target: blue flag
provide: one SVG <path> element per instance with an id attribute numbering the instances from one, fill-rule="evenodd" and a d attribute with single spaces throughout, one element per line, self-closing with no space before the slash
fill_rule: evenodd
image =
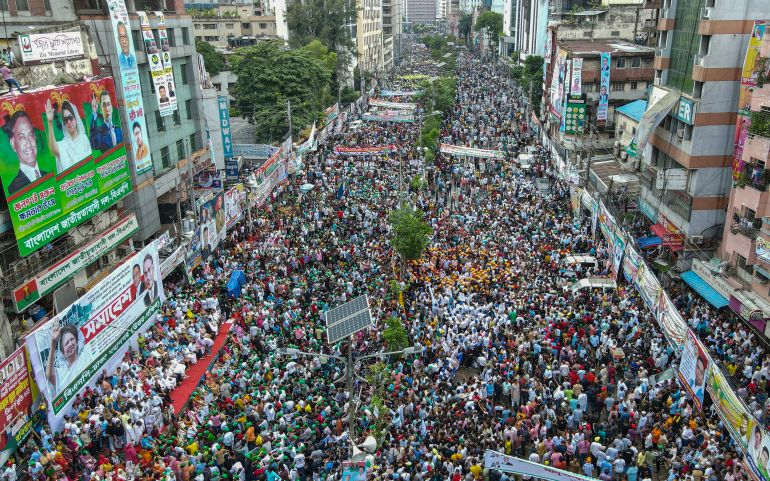
<path id="1" fill-rule="evenodd" d="M 339 187 L 336 194 L 337 199 L 341 199 L 345 194 L 345 185 L 344 180 Z"/>

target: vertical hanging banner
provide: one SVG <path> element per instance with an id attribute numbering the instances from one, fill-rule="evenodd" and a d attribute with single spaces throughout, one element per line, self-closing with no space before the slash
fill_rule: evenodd
<path id="1" fill-rule="evenodd" d="M 13 352 L 8 358 L 0 362 L 0 434 L 0 463 L 5 463 L 18 447 L 22 446 L 26 438 L 33 432 L 32 428 L 33 420 L 31 408 L 37 391 L 33 389 L 27 357 L 25 349 L 22 347 Z"/>
<path id="2" fill-rule="evenodd" d="M 697 408 L 702 409 L 706 387 L 707 374 L 710 367 L 710 359 L 705 350 L 692 331 L 688 329 L 687 334 L 681 356 L 680 364 L 678 370 L 678 376 L 682 384 L 694 401 Z"/>
<path id="3" fill-rule="evenodd" d="M 744 59 L 739 92 L 736 127 L 734 135 L 733 172 L 733 179 L 737 181 L 744 175 L 745 165 L 743 158 L 743 149 L 751 123 L 750 104 L 753 89 L 757 85 L 758 71 L 757 67 L 766 27 L 765 21 L 755 21 Z"/>
<path id="4" fill-rule="evenodd" d="M 224 158 L 225 160 L 233 158 L 233 145 L 230 126 L 229 117 L 228 101 L 226 96 L 218 96 L 218 102 L 220 123 Z"/>
<path id="5" fill-rule="evenodd" d="M 166 82 L 166 74 L 164 68 L 160 49 L 157 44 L 146 12 L 140 11 L 136 13 L 139 16 L 142 35 L 148 62 L 155 92 L 156 98 L 161 116 L 170 116 L 173 112 L 171 105 L 171 99 Z"/>
<path id="6" fill-rule="evenodd" d="M 570 94 L 573 95 L 578 96 L 582 94 L 582 72 L 583 58 L 572 58 L 572 72 L 570 86 Z"/>
<path id="7" fill-rule="evenodd" d="M 124 111 L 132 134 L 126 137 L 130 139 L 137 176 L 151 170 L 153 166 L 150 151 L 149 139 L 144 116 L 141 87 L 128 14 L 124 0 L 114 0 L 107 3 L 109 8 L 115 45 L 118 52 L 119 67 L 122 86 Z"/>
<path id="8" fill-rule="evenodd" d="M 175 83 L 171 58 L 170 53 L 170 47 L 164 14 L 159 10 L 154 12 L 158 20 L 158 27 L 159 45 L 165 77 L 165 81 L 167 89 L 167 94 L 171 103 L 171 111 L 178 111 L 177 97 L 175 91 Z"/>
<path id="9" fill-rule="evenodd" d="M 599 101 L 597 111 L 597 120 L 602 121 L 607 121 L 608 102 L 610 79 L 611 56 L 609 52 L 603 52 L 601 55 L 601 61 Z"/>

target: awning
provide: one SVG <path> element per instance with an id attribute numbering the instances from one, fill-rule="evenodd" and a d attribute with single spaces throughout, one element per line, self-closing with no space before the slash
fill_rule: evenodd
<path id="1" fill-rule="evenodd" d="M 671 251 L 678 251 L 683 250 L 683 240 L 681 235 L 668 232 L 661 224 L 656 223 L 650 226 L 650 231 L 656 236 L 662 239 L 661 245 L 668 247 Z"/>
<path id="2" fill-rule="evenodd" d="M 646 237 L 641 237 L 636 239 L 636 242 L 639 248 L 643 249 L 658 246 L 662 244 L 661 238 L 657 236 L 650 236 Z"/>
<path id="3" fill-rule="evenodd" d="M 728 305 L 729 301 L 712 287 L 696 273 L 692 271 L 686 271 L 681 274 L 681 279 L 713 306 L 717 308 L 721 308 Z"/>

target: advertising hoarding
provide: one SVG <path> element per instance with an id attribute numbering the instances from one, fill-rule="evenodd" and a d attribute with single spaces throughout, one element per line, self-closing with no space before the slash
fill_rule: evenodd
<path id="1" fill-rule="evenodd" d="M 123 108 L 129 123 L 126 134 L 130 142 L 135 168 L 137 175 L 150 171 L 153 167 L 150 151 L 149 138 L 145 120 L 140 80 L 127 9 L 124 0 L 112 0 L 107 3 L 113 30 L 113 39 L 118 56 L 118 60 L 123 96 Z"/>
<path id="2" fill-rule="evenodd" d="M 601 61 L 599 100 L 597 110 L 597 120 L 606 122 L 608 113 L 608 102 L 610 87 L 610 77 L 611 55 L 609 52 L 602 52 L 600 56 L 601 57 Z"/>
<path id="3" fill-rule="evenodd" d="M 749 410 L 737 396 L 731 387 L 727 379 L 722 373 L 720 369 L 709 369 L 707 376 L 707 381 L 706 390 L 710 395 L 714 403 L 714 407 L 735 441 L 745 453 L 747 447 L 747 440 L 749 436 L 753 431 L 755 421 Z"/>
<path id="4" fill-rule="evenodd" d="M 384 145 L 382 146 L 356 147 L 345 147 L 335 146 L 334 150 L 336 154 L 351 156 L 383 155 L 391 152 L 395 150 L 395 145 Z"/>
<path id="5" fill-rule="evenodd" d="M 139 227 L 135 214 L 132 213 L 93 240 L 72 252 L 55 264 L 37 273 L 34 278 L 28 280 L 22 285 L 13 290 L 13 299 L 16 312 L 22 312 L 30 305 L 57 288 L 74 276 L 77 272 L 91 264 L 126 240 L 137 231 Z"/>
<path id="6" fill-rule="evenodd" d="M 19 46 L 21 53 L 22 61 L 24 65 L 34 65 L 72 59 L 79 59 L 85 57 L 85 52 L 80 30 L 72 32 L 54 32 L 38 34 L 20 34 L 18 38 Z"/>
<path id="7" fill-rule="evenodd" d="M 370 98 L 368 102 L 370 106 L 390 109 L 397 110 L 405 110 L 412 111 L 416 109 L 416 103 L 404 103 L 388 101 L 380 99 L 374 98 Z"/>
<path id="8" fill-rule="evenodd" d="M 76 395 L 87 386 L 93 386 L 105 370 L 110 372 L 119 365 L 132 340 L 151 323 L 165 298 L 156 243 L 152 243 L 123 263 L 115 267 L 111 273 L 72 305 L 50 320 L 43 323 L 26 337 L 26 344 L 37 385 L 48 402 L 48 418 L 53 430 L 61 430 L 64 415 L 68 413 Z"/>
<path id="9" fill-rule="evenodd" d="M 0 363 L 0 433 L 4 433 L 0 437 L 0 465 L 2 465 L 23 442 L 32 431 L 32 415 L 31 410 L 35 396 L 25 349 L 21 347 Z"/>
<path id="10" fill-rule="evenodd" d="M 334 105 L 324 110 L 324 125 L 328 125 L 331 122 L 336 119 L 339 114 L 339 104 L 335 103 Z"/>
<path id="11" fill-rule="evenodd" d="M 167 85 L 166 73 L 163 63 L 163 55 L 169 52 L 161 52 L 153 32 L 146 12 L 138 11 L 143 41 L 152 78 L 155 95 L 161 117 L 173 115 L 172 96 L 175 100 L 175 92 L 171 87 L 173 85 Z"/>
<path id="12" fill-rule="evenodd" d="M 585 100 L 581 99 L 567 99 L 567 102 L 564 117 L 565 129 L 565 133 L 569 135 L 579 134 L 583 132 L 587 116 L 587 112 Z"/>
<path id="13" fill-rule="evenodd" d="M 218 96 L 218 103 L 220 124 L 224 157 L 225 160 L 233 158 L 233 143 L 232 139 L 228 105 L 228 101 L 226 96 Z"/>
<path id="14" fill-rule="evenodd" d="M 26 256 L 113 205 L 131 191 L 130 173 L 118 113 L 113 109 L 116 99 L 113 80 L 109 78 L 95 80 L 38 90 L 13 97 L 3 102 L 0 139 L 0 177 L 7 200 L 20 254 Z"/>

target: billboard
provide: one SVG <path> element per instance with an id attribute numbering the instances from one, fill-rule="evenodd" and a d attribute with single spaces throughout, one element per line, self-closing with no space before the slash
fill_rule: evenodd
<path id="1" fill-rule="evenodd" d="M 576 57 L 572 59 L 572 69 L 570 85 L 570 95 L 580 96 L 582 93 L 582 72 L 583 58 Z"/>
<path id="2" fill-rule="evenodd" d="M 163 62 L 163 55 L 169 53 L 161 51 L 150 25 L 147 13 L 142 11 L 138 11 L 143 41 L 151 74 L 152 81 L 159 110 L 161 116 L 169 116 L 173 114 L 176 98 L 172 83 L 167 84 L 167 77 Z M 172 98 L 174 102 L 172 105 Z"/>
<path id="3" fill-rule="evenodd" d="M 233 143 L 231 133 L 230 121 L 229 116 L 228 101 L 226 96 L 218 96 L 218 103 L 220 124 L 224 158 L 225 160 L 233 158 Z"/>
<path id="4" fill-rule="evenodd" d="M 87 386 L 94 385 L 104 370 L 110 372 L 119 365 L 131 342 L 154 318 L 165 298 L 156 243 L 152 243 L 123 263 L 115 267 L 111 273 L 72 305 L 53 318 L 43 323 L 26 337 L 26 344 L 37 385 L 48 402 L 48 417 L 51 427 L 56 431 L 62 428 L 63 416 L 68 413 L 75 396 Z"/>
<path id="5" fill-rule="evenodd" d="M 159 11 L 154 11 L 158 21 L 158 27 L 159 45 L 167 89 L 171 104 L 171 110 L 174 111 L 178 110 L 177 98 L 175 92 L 175 82 L 173 74 L 173 68 L 171 58 L 170 47 L 165 20 L 165 15 Z"/>
<path id="6" fill-rule="evenodd" d="M 743 150 L 748 131 L 751 124 L 750 105 L 753 89 L 757 84 L 759 59 L 766 27 L 765 21 L 755 21 L 749 41 L 741 73 L 736 127 L 734 135 L 733 170 L 733 180 L 740 180 L 745 168 L 745 163 L 743 159 Z"/>
<path id="7" fill-rule="evenodd" d="M 697 339 L 692 331 L 688 329 L 681 357 L 678 372 L 679 379 L 684 387 L 688 392 L 699 410 L 702 409 L 703 404 L 708 370 L 710 367 L 710 360 L 704 348 Z"/>
<path id="8" fill-rule="evenodd" d="M 140 80 L 128 15 L 124 0 L 112 0 L 107 3 L 110 13 L 110 18 L 113 29 L 113 38 L 118 57 L 123 96 L 123 107 L 125 116 L 130 124 L 126 133 L 129 140 L 134 161 L 134 166 L 137 175 L 150 171 L 153 167 L 147 130 L 144 113 Z"/>
<path id="9" fill-rule="evenodd" d="M 112 106 L 117 102 L 112 78 L 94 80 L 38 90 L 9 98 L 2 103 L 0 142 L 0 177 L 7 200 L 20 254 L 25 257 L 111 206 L 131 192 L 130 175 L 119 116 Z"/>
<path id="10" fill-rule="evenodd" d="M 202 197 L 197 200 L 201 231 L 200 238 L 200 253 L 202 260 L 207 260 L 214 250 L 225 237 L 226 220 L 225 199 L 223 190 L 218 192 L 209 194 Z"/>
<path id="11" fill-rule="evenodd" d="M 69 253 L 66 257 L 49 267 L 38 272 L 35 276 L 13 290 L 12 298 L 17 312 L 21 312 L 44 296 L 50 293 L 73 277 L 77 272 L 96 261 L 133 235 L 139 228 L 136 216 L 132 213 L 86 244 Z"/>
<path id="12" fill-rule="evenodd" d="M 6 359 L 0 362 L 0 434 L 0 466 L 4 463 L 32 431 L 32 422 L 31 410 L 34 398 L 33 388 L 25 349 L 21 347 L 15 351 Z"/>
<path id="13" fill-rule="evenodd" d="M 81 32 L 79 31 L 61 32 L 54 32 L 39 34 L 20 34 L 18 37 L 19 46 L 21 53 L 22 61 L 24 65 L 34 65 L 72 59 L 79 59 L 84 57 L 85 53 Z"/>
<path id="14" fill-rule="evenodd" d="M 567 99 L 566 107 L 564 117 L 565 129 L 565 133 L 569 135 L 573 135 L 584 131 L 587 114 L 585 100 L 581 99 Z"/>
<path id="15" fill-rule="evenodd" d="M 600 88 L 599 93 L 599 99 L 597 111 L 597 120 L 602 121 L 607 121 L 608 105 L 608 100 L 610 88 L 610 77 L 611 55 L 609 52 L 602 52 L 601 55 Z"/>

